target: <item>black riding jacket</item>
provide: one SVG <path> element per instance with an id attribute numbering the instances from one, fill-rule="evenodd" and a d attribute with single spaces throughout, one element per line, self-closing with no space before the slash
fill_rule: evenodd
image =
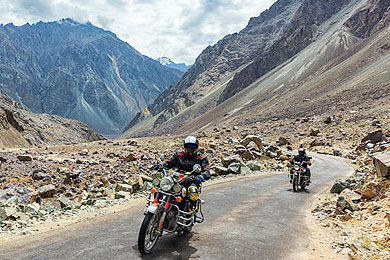
<path id="1" fill-rule="evenodd" d="M 210 174 L 210 168 L 209 163 L 207 157 L 202 155 L 198 153 L 191 155 L 187 154 L 184 152 L 177 152 L 170 160 L 164 163 L 164 166 L 168 168 L 177 168 L 179 172 L 191 172 L 193 171 L 193 167 L 196 163 L 197 164 L 201 165 L 202 169 L 201 173 L 200 173 L 204 178 L 206 180 L 210 179 L 211 175 Z"/>
<path id="2" fill-rule="evenodd" d="M 308 162 L 308 165 L 310 165 L 311 164 L 310 161 L 309 157 L 305 155 L 301 156 L 302 155 L 296 155 L 293 159 L 293 161 L 301 163 L 304 162 Z M 303 165 L 306 167 L 307 165 Z"/>

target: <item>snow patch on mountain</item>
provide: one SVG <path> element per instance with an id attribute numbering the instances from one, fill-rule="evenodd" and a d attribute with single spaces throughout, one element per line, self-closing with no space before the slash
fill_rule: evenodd
<path id="1" fill-rule="evenodd" d="M 191 66 L 192 65 L 187 65 L 184 63 L 176 63 L 172 61 L 172 60 L 167 57 L 161 57 L 156 60 L 161 64 L 161 65 L 172 68 L 182 71 L 182 72 L 186 72 Z"/>

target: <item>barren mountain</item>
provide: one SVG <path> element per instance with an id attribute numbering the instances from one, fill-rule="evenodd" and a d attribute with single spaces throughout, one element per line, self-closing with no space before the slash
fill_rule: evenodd
<path id="1" fill-rule="evenodd" d="M 387 101 L 389 76 L 389 23 L 389 1 L 360 1 L 356 0 L 343 2 L 321 1 L 304 1 L 297 10 L 289 26 L 285 28 L 279 39 L 265 51 L 265 56 L 255 58 L 242 69 L 228 75 L 213 86 L 211 91 L 197 100 L 192 106 L 182 110 L 170 119 L 147 133 L 142 131 L 147 127 L 158 126 L 154 121 L 156 117 L 146 116 L 143 127 L 137 125 L 124 135 L 137 135 L 171 133 L 175 134 L 192 133 L 198 130 L 215 126 L 244 124 L 272 120 L 329 114 L 343 110 L 365 110 L 387 109 L 382 101 Z"/>
<path id="2" fill-rule="evenodd" d="M 9 24 L 0 26 L 0 89 L 9 96 L 33 112 L 53 114 L 82 121 L 90 125 L 96 130 L 105 134 L 115 134 L 121 132 L 134 115 L 149 104 L 163 91 L 176 81 L 182 75 L 180 71 L 163 66 L 156 61 L 141 54 L 128 44 L 117 38 L 115 34 L 96 27 L 89 23 L 81 24 L 69 19 L 65 19 L 60 21 L 47 23 L 41 22 L 31 25 L 16 26 Z"/>
<path id="3" fill-rule="evenodd" d="M 66 119 L 59 116 L 44 114 L 33 114 L 14 101 L 0 94 L 0 148 L 11 147 L 26 147 L 35 146 L 43 144 L 80 143 L 85 142 L 89 142 L 106 139 L 104 137 L 96 133 L 87 125 L 76 120 Z"/>
<path id="4" fill-rule="evenodd" d="M 143 115 L 148 114 L 148 117 L 153 117 L 147 125 L 156 126 L 176 115 L 190 106 L 209 93 L 216 90 L 219 82 L 237 70 L 249 63 L 280 38 L 286 28 L 291 22 L 294 15 L 302 4 L 303 0 L 279 0 L 268 10 L 262 13 L 259 17 L 251 18 L 247 26 L 240 32 L 225 37 L 213 46 L 208 46 L 199 56 L 192 67 L 185 73 L 181 79 L 162 94 L 147 109 L 144 113 L 138 113 L 134 120 L 126 127 L 128 129 L 135 126 L 136 128 L 145 123 Z"/>

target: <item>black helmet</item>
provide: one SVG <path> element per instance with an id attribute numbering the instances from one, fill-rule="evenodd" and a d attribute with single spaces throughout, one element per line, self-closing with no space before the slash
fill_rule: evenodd
<path id="1" fill-rule="evenodd" d="M 187 136 L 184 140 L 184 148 L 186 152 L 190 155 L 192 155 L 196 153 L 199 146 L 199 144 L 197 138 L 193 136 Z"/>
<path id="2" fill-rule="evenodd" d="M 298 152 L 300 156 L 304 156 L 306 152 L 304 151 L 306 150 L 302 147 L 300 148 L 299 148 Z"/>

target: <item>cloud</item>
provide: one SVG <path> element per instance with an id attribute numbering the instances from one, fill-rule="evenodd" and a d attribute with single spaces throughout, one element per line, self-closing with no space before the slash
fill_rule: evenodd
<path id="1" fill-rule="evenodd" d="M 68 17 L 81 22 L 91 21 L 92 23 L 105 29 L 113 31 L 118 37 L 127 42 L 143 54 L 155 58 L 166 56 L 177 62 L 193 63 L 197 56 L 210 44 L 214 44 L 226 35 L 239 31 L 245 27 L 250 17 L 257 16 L 277 0 L 254 1 L 250 0 L 193 0 L 189 1 L 167 0 L 86 0 L 82 1 L 76 0 L 0 0 L 0 23 L 7 23 L 12 22 L 17 25 L 37 22 L 41 20 L 46 21 L 57 20 Z"/>

